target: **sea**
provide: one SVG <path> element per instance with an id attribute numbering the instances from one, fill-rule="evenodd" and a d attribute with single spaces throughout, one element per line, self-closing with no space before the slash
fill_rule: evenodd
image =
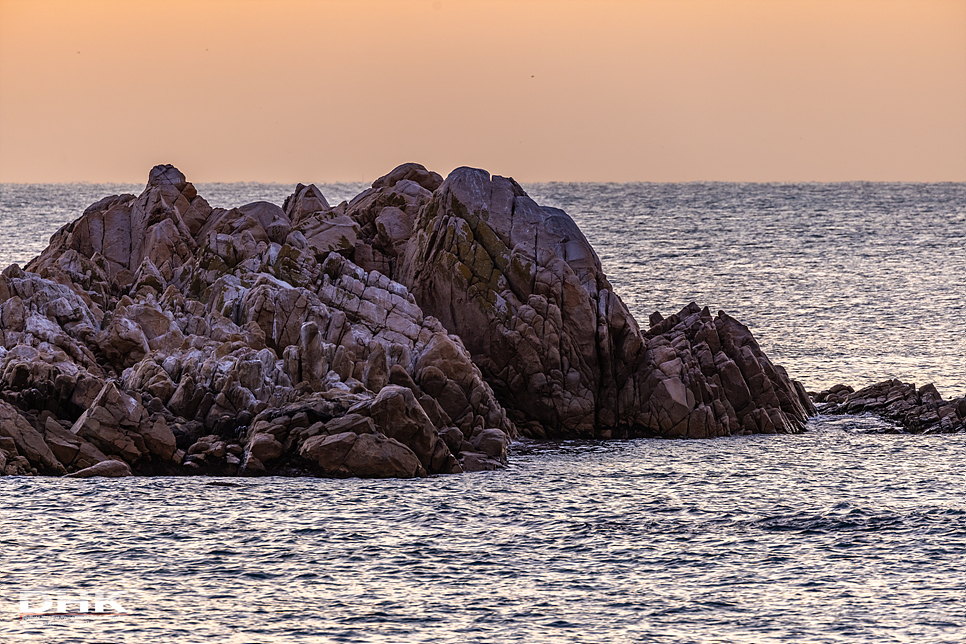
<path id="1" fill-rule="evenodd" d="M 911 436 L 876 418 L 818 415 L 801 435 L 685 440 L 515 442 L 505 470 L 415 480 L 152 478 L 70 480 L 0 476 L 0 642 L 141 643 L 425 642 L 630 643 L 962 643 L 966 636 L 966 434 Z M 966 183 L 856 183 L 784 184 L 690 183 L 545 183 L 524 186 L 537 203 L 566 209 L 594 246 L 614 288 L 644 328 L 651 312 L 673 313 L 692 301 L 726 312 L 749 326 L 766 354 L 814 392 L 840 382 L 857 388 L 889 378 L 936 386 L 946 399 L 966 395 Z M 0 266 L 28 261 L 45 247 L 51 234 L 106 194 L 140 193 L 141 184 L 1 184 L 0 189 Z M 294 185 L 238 183 L 196 185 L 213 206 L 231 207 L 262 199 L 280 204 Z M 333 205 L 362 191 L 363 184 L 318 184 Z M 80 612 L 82 600 L 105 607 L 102 615 L 29 616 L 23 613 Z"/>

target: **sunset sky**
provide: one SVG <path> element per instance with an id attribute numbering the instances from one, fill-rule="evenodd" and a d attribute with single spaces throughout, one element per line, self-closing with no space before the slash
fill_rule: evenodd
<path id="1" fill-rule="evenodd" d="M 151 165 L 173 162 L 193 181 L 370 181 L 403 161 L 417 161 L 444 174 L 460 164 L 476 166 L 523 181 L 837 181 L 841 180 L 966 181 L 966 0 L 818 0 L 498 1 L 412 0 L 354 1 L 0 0 L 0 182 L 143 181 Z"/>

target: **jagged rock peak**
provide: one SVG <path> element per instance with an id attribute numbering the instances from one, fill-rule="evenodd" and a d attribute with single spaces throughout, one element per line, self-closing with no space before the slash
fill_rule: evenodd
<path id="1" fill-rule="evenodd" d="M 400 181 L 405 180 L 410 180 L 430 191 L 436 190 L 443 182 L 443 178 L 438 173 L 427 170 L 423 165 L 416 163 L 405 163 L 398 166 L 389 173 L 375 180 L 372 184 L 372 188 L 393 187 Z"/>
<path id="2" fill-rule="evenodd" d="M 152 168 L 150 172 L 147 187 L 158 186 L 169 184 L 174 186 L 179 190 L 183 190 L 188 183 L 184 174 L 179 171 L 174 165 L 168 164 L 161 164 Z"/>

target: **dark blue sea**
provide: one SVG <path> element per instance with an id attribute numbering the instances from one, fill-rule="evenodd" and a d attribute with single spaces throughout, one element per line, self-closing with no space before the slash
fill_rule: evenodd
<path id="1" fill-rule="evenodd" d="M 963 642 L 966 624 L 966 435 L 926 436 L 886 433 L 892 427 L 877 418 L 817 416 L 803 435 L 738 437 L 713 440 L 515 443 L 507 470 L 409 481 L 166 478 L 88 479 L 0 477 L 0 642 L 138 643 L 143 642 L 543 642 L 578 643 Z M 813 391 L 841 381 L 857 387 L 893 377 L 921 385 L 933 381 L 946 398 L 966 395 L 966 184 L 582 184 L 555 183 L 525 186 L 537 202 L 566 209 L 597 249 L 612 284 L 644 327 L 651 311 L 674 312 L 691 301 L 726 311 L 749 326 L 768 355 Z M 104 195 L 142 190 L 137 185 L 22 185 L 0 184 L 0 266 L 29 260 L 45 246 L 51 234 Z M 22 598 L 30 609 L 60 598 L 110 598 L 126 613 L 109 618 L 19 619 Z M 267 184 L 198 184 L 199 191 L 215 206 L 234 206 L 260 199 L 281 203 L 294 186 Z M 350 198 L 366 186 L 343 184 L 322 186 L 330 204 Z"/>

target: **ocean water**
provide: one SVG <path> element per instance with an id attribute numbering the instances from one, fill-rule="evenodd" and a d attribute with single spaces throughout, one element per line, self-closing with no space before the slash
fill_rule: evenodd
<path id="1" fill-rule="evenodd" d="M 0 477 L 0 642 L 764 642 L 961 642 L 966 631 L 966 478 L 966 436 L 883 434 L 887 424 L 872 417 L 815 417 L 804 435 L 739 437 L 704 441 L 515 443 L 508 470 L 410 481 L 286 479 L 169 479 L 76 480 Z M 935 385 L 948 397 L 966 394 L 966 251 L 966 184 L 546 184 L 525 186 L 538 202 L 567 209 L 596 248 L 615 288 L 643 325 L 651 311 L 673 312 L 691 300 L 724 310 L 748 324 L 769 356 L 814 390 L 839 381 L 859 386 L 888 377 Z M 0 265 L 26 261 L 44 247 L 50 234 L 104 194 L 139 191 L 142 186 L 22 186 L 0 185 Z M 30 609 L 61 596 L 93 599 L 100 591 L 127 612 L 109 619 L 18 620 L 22 592 Z M 254 184 L 197 185 L 213 205 L 239 205 L 259 198 L 281 203 L 293 186 Z M 324 186 L 330 204 L 352 196 L 362 185 Z"/>

